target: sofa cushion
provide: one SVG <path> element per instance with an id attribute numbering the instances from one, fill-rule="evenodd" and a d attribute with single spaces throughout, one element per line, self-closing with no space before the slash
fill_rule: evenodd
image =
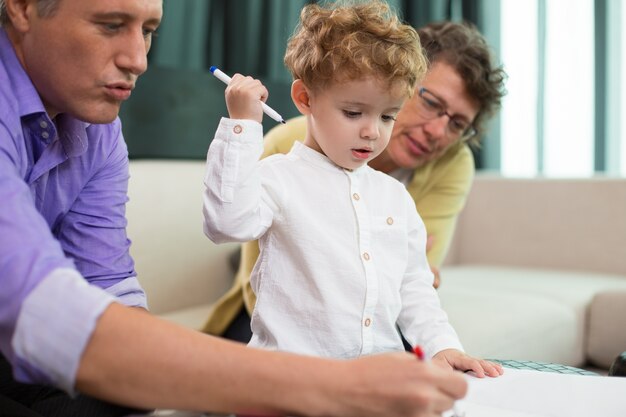
<path id="1" fill-rule="evenodd" d="M 159 314 L 159 317 L 183 326 L 196 330 L 201 330 L 203 327 L 209 315 L 213 303 L 205 303 L 202 304 L 180 309 L 166 313 Z"/>
<path id="2" fill-rule="evenodd" d="M 442 304 L 449 316 L 450 321 L 456 330 L 466 351 L 473 356 L 492 359 L 502 359 L 531 360 L 572 364 L 579 364 L 582 360 L 582 349 L 573 352 L 570 347 L 578 345 L 577 322 L 574 312 L 560 304 L 548 299 L 525 294 L 502 293 L 496 289 L 484 290 L 477 288 L 457 288 L 447 286 L 440 289 Z"/>
<path id="3" fill-rule="evenodd" d="M 595 295 L 608 290 L 626 290 L 626 277 L 605 274 L 511 267 L 498 267 L 475 265 L 447 266 L 442 270 L 442 284 L 439 291 L 443 306 L 456 329 L 468 353 L 478 356 L 499 359 L 533 360 L 547 362 L 555 362 L 579 367 L 587 362 L 586 340 L 588 335 L 593 335 L 588 326 L 594 321 L 589 320 L 590 308 Z"/>

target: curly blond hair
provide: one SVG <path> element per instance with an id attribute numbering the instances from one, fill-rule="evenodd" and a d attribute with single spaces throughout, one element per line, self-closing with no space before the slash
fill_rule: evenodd
<path id="1" fill-rule="evenodd" d="M 314 90 L 326 87 L 334 83 L 354 80 L 372 76 L 386 83 L 391 87 L 403 89 L 407 96 L 412 95 L 418 82 L 422 79 L 427 69 L 427 60 L 423 54 L 417 32 L 410 26 L 402 23 L 385 2 L 375 0 L 366 2 L 344 1 L 325 5 L 311 4 L 304 7 L 300 14 L 300 21 L 288 43 L 284 61 L 294 79 L 301 79 L 306 86 Z"/>

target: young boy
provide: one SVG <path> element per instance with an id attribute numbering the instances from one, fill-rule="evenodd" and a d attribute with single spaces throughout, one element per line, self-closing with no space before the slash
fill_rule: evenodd
<path id="1" fill-rule="evenodd" d="M 397 111 L 412 93 L 427 68 L 416 33 L 411 27 L 401 24 L 385 3 L 376 1 L 360 4 L 327 6 L 309 5 L 302 10 L 298 30 L 290 39 L 284 61 L 294 77 L 291 94 L 297 109 L 307 117 L 307 135 L 303 143 L 296 142 L 288 155 L 274 155 L 259 162 L 262 151 L 261 102 L 267 98 L 267 91 L 258 80 L 235 74 L 225 93 L 230 119 L 222 119 L 208 153 L 204 200 L 205 232 L 213 242 L 260 240 L 260 255 L 250 280 L 258 300 L 252 318 L 252 346 L 336 358 L 351 358 L 385 351 L 404 350 L 397 325 L 410 343 L 422 345 L 427 356 L 460 370 L 473 370 L 479 376 L 501 374 L 501 366 L 465 355 L 456 334 L 440 306 L 425 254 L 426 230 L 405 187 L 400 182 L 367 166 L 387 146 Z"/>

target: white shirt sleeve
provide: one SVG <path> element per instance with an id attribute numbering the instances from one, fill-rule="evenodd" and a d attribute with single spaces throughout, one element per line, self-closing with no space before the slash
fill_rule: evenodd
<path id="1" fill-rule="evenodd" d="M 204 232 L 213 242 L 218 243 L 233 241 L 244 242 L 257 239 L 264 234 L 272 223 L 273 211 L 269 196 L 264 190 L 259 160 L 263 150 L 263 138 L 262 125 L 254 121 L 222 118 L 208 151 L 206 164 L 205 187 L 203 198 Z"/>
<path id="2" fill-rule="evenodd" d="M 416 212 L 414 203 L 407 192 L 408 236 L 409 246 L 407 268 L 401 287 L 402 309 L 398 320 L 398 324 L 407 341 L 413 345 L 421 345 L 427 357 L 431 357 L 442 350 L 451 348 L 463 351 L 462 345 L 445 312 L 442 308 L 437 292 L 433 286 L 433 276 L 426 255 L 426 245 L 427 233 L 424 223 Z"/>

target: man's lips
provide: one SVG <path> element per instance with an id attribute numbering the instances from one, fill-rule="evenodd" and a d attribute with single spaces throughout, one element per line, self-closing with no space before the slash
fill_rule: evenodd
<path id="1" fill-rule="evenodd" d="M 105 85 L 105 90 L 107 94 L 114 99 L 121 101 L 125 100 L 129 98 L 134 87 L 134 83 L 119 82 L 117 83 L 113 83 Z"/>

